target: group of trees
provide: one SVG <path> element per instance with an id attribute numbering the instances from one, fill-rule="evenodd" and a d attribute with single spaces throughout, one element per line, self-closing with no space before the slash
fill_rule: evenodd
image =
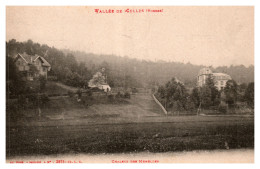
<path id="1" fill-rule="evenodd" d="M 187 91 L 183 83 L 179 82 L 176 78 L 172 78 L 172 79 L 162 86 L 159 86 L 156 94 L 155 95 L 164 106 L 167 109 L 174 109 L 178 111 L 193 109 L 195 108 L 195 106 L 191 100 Z"/>
<path id="2" fill-rule="evenodd" d="M 254 82 L 247 84 L 249 85 L 243 84 L 239 85 L 233 80 L 227 81 L 226 86 L 223 90 L 219 91 L 217 89 L 213 77 L 209 76 L 206 80 L 206 84 L 201 87 L 194 87 L 191 93 L 187 92 L 187 91 L 183 83 L 179 82 L 174 78 L 173 78 L 164 85 L 160 86 L 159 87 L 156 93 L 156 96 L 165 107 L 167 110 L 182 111 L 192 110 L 199 109 L 197 110 L 204 109 L 220 109 L 220 106 L 223 104 L 227 105 L 228 108 L 234 108 L 237 102 L 246 102 L 248 106 L 254 108 Z"/>
<path id="3" fill-rule="evenodd" d="M 6 59 L 6 84 L 7 94 L 11 94 L 12 93 L 13 95 L 17 95 L 25 92 L 25 87 L 26 81 L 22 79 L 22 73 L 19 71 L 18 70 L 14 62 L 14 59 L 10 57 L 7 56 Z"/>

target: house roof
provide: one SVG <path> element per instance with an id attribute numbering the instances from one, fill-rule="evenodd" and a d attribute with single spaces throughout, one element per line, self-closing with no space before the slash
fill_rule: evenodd
<path id="1" fill-rule="evenodd" d="M 34 62 L 38 59 L 40 59 L 42 63 L 43 66 L 51 67 L 51 65 L 42 57 L 38 55 L 29 55 L 25 53 L 22 54 L 18 53 L 16 57 L 16 58 L 21 57 L 25 62 L 29 64 L 33 64 L 33 62 Z"/>
<path id="2" fill-rule="evenodd" d="M 231 80 L 232 79 L 230 75 L 223 73 L 213 73 L 213 76 L 216 77 L 221 77 L 222 79 Z"/>
<path id="3" fill-rule="evenodd" d="M 39 58 L 43 61 L 42 65 L 45 66 L 50 67 L 51 66 L 43 57 L 39 56 Z"/>
<path id="4" fill-rule="evenodd" d="M 199 72 L 198 76 L 206 74 L 212 74 L 212 72 L 210 68 L 206 67 L 206 68 L 201 69 Z"/>

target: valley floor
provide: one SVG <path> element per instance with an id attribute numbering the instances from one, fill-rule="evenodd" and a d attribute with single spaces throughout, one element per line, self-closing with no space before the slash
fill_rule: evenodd
<path id="1" fill-rule="evenodd" d="M 6 136 L 6 152 L 7 160 L 30 156 L 53 156 L 57 155 L 66 156 L 90 155 L 115 154 L 120 156 L 123 153 L 156 153 L 191 152 L 199 150 L 225 150 L 231 153 L 235 149 L 254 149 L 254 116 L 248 116 L 227 117 L 219 116 L 166 116 L 149 94 L 132 95 L 130 100 L 123 104 L 107 104 L 101 103 L 78 107 L 68 106 L 61 109 L 43 109 L 41 117 L 33 118 L 28 111 L 27 117 L 15 123 L 7 121 Z"/>

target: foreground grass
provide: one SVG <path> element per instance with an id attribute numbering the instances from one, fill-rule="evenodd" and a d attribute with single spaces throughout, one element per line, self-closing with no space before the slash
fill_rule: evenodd
<path id="1" fill-rule="evenodd" d="M 15 156 L 36 155 L 64 154 L 85 153 L 108 153 L 143 152 L 143 151 L 156 152 L 184 151 L 197 150 L 229 149 L 244 148 L 254 148 L 254 127 L 253 120 L 247 120 L 224 122 L 211 122 L 213 121 L 195 122 L 167 123 L 144 123 L 110 124 L 77 125 L 69 126 L 54 126 L 14 127 L 7 129 L 7 147 L 6 151 L 7 157 Z"/>

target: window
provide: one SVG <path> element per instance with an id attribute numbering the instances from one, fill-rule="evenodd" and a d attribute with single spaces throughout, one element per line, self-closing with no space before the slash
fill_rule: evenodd
<path id="1" fill-rule="evenodd" d="M 224 83 L 225 82 L 221 81 L 221 85 L 224 85 Z"/>

